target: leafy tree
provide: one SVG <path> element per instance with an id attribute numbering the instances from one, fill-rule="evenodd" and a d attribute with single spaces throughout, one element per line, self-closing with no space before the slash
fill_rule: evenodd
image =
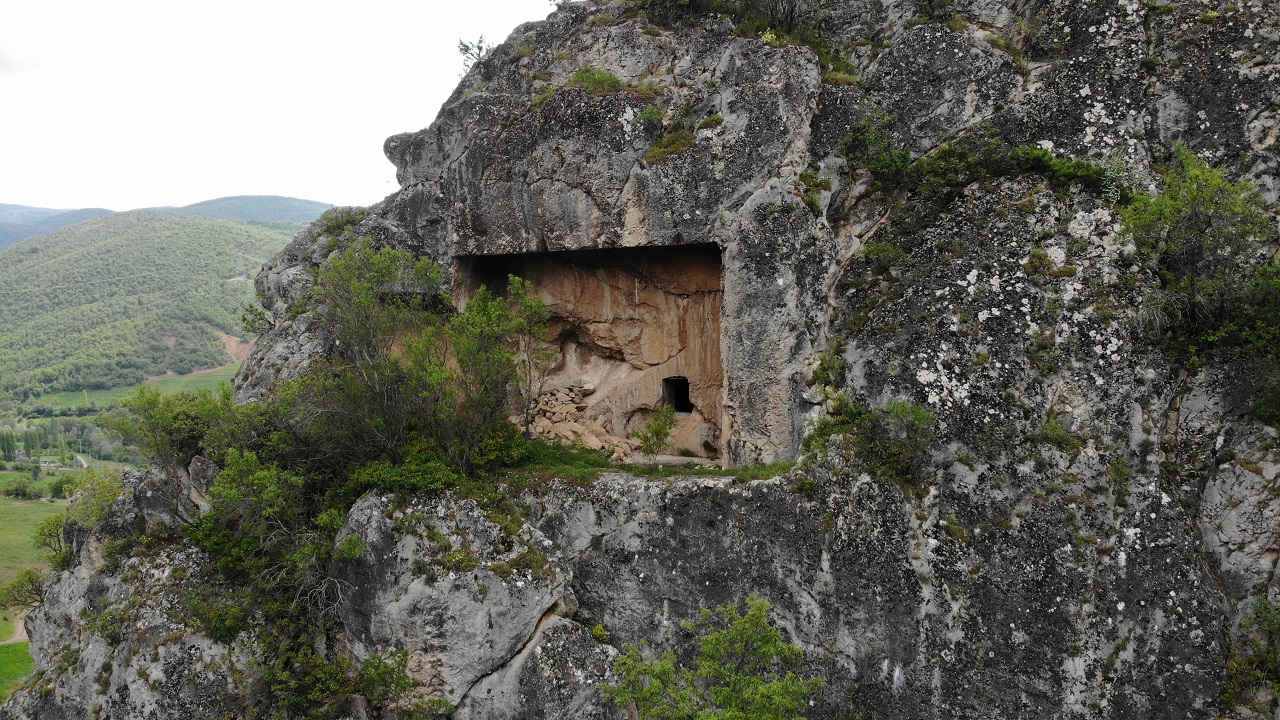
<path id="1" fill-rule="evenodd" d="M 96 528 L 109 516 L 113 508 L 126 492 L 120 470 L 113 468 L 92 468 L 84 473 L 77 482 L 74 492 L 79 494 L 75 501 L 69 504 L 65 512 L 66 522 L 88 530 Z"/>
<path id="2" fill-rule="evenodd" d="M 415 388 L 434 408 L 432 427 L 424 429 L 435 441 L 451 463 L 464 473 L 492 463 L 508 449 L 511 426 L 506 420 L 511 386 L 516 375 L 513 351 L 508 338 L 520 325 L 506 301 L 482 286 L 461 313 L 454 314 L 438 331 L 425 333 L 406 344 Z"/>
<path id="3" fill-rule="evenodd" d="M 251 338 L 259 336 L 274 328 L 274 319 L 271 314 L 256 303 L 247 303 L 242 306 L 239 323 L 242 333 Z"/>
<path id="4" fill-rule="evenodd" d="M 166 394 L 157 389 L 144 385 L 120 403 L 126 411 L 104 418 L 104 423 L 124 441 L 133 445 L 149 460 L 157 464 L 166 474 L 174 475 L 183 468 L 200 452 L 202 439 L 211 424 L 230 402 L 230 390 L 226 387 L 216 392 L 206 389 Z"/>
<path id="5" fill-rule="evenodd" d="M 387 248 L 375 249 L 363 238 L 344 251 L 331 256 L 320 269 L 312 297 L 325 314 L 334 335 L 335 349 L 332 359 L 316 363 L 304 379 L 281 390 L 281 400 L 294 414 L 292 425 L 301 443 L 317 456 L 341 462 L 361 462 L 386 457 L 401 462 L 415 417 L 429 413 L 408 379 L 399 355 L 403 344 L 441 322 L 440 315 L 445 305 L 441 297 L 441 268 L 428 258 L 417 258 L 412 252 Z"/>
<path id="6" fill-rule="evenodd" d="M 733 604 L 702 610 L 697 621 L 684 625 L 685 631 L 695 637 L 696 651 L 691 667 L 681 662 L 671 650 L 656 659 L 646 655 L 636 645 L 628 643 L 614 665 L 621 681 L 604 688 L 605 695 L 622 707 L 630 707 L 640 720 L 798 720 L 813 694 L 825 684 L 825 678 L 802 678 L 792 670 L 803 656 L 803 650 L 784 639 L 782 633 L 769 622 L 770 604 L 757 594 L 750 595 L 745 615 Z"/>
<path id="7" fill-rule="evenodd" d="M 523 431 L 526 438 L 530 437 L 530 428 L 537 402 L 550 376 L 561 360 L 559 352 L 555 349 L 547 346 L 547 324 L 549 313 L 526 280 L 513 275 L 509 276 L 507 298 L 512 316 L 509 341 L 512 345 L 515 368 L 516 396 L 521 406 Z"/>
<path id="8" fill-rule="evenodd" d="M 59 512 L 44 519 L 37 527 L 32 538 L 33 545 L 46 553 L 52 566 L 58 570 L 64 570 L 69 559 L 69 550 L 65 541 L 65 529 L 67 516 L 65 512 Z"/>
<path id="9" fill-rule="evenodd" d="M 16 460 L 17 440 L 13 430 L 0 430 L 0 461 L 12 462 Z"/>
<path id="10" fill-rule="evenodd" d="M 24 568 L 18 572 L 14 580 L 4 586 L 0 586 L 0 606 L 9 607 L 27 606 L 37 604 L 43 600 L 45 575 L 30 568 Z"/>
<path id="11" fill-rule="evenodd" d="M 669 446 L 670 435 L 676 423 L 676 416 L 674 408 L 668 404 L 664 404 L 648 418 L 642 427 L 632 433 L 632 437 L 640 442 L 639 451 L 648 458 L 650 465 L 657 465 L 657 456 L 661 451 Z"/>
<path id="12" fill-rule="evenodd" d="M 472 42 L 459 39 L 457 48 L 463 59 L 464 68 L 463 72 L 464 76 L 474 65 L 485 57 L 489 53 L 492 48 L 492 44 L 487 42 L 482 35 L 476 41 Z"/>
<path id="13" fill-rule="evenodd" d="M 1231 182 L 1182 144 L 1175 146 L 1173 163 L 1163 175 L 1161 192 L 1153 197 L 1140 192 L 1123 212 L 1124 224 L 1138 245 L 1154 258 L 1161 275 L 1162 289 L 1153 307 L 1163 316 L 1160 324 L 1180 325 L 1193 332 L 1218 323 L 1230 304 L 1231 290 L 1238 280 L 1236 273 L 1248 260 L 1248 254 L 1275 234 L 1274 223 L 1258 190 L 1246 181 Z"/>
<path id="14" fill-rule="evenodd" d="M 157 465 L 166 484 L 165 491 L 172 505 L 174 516 L 186 522 L 182 509 L 184 494 L 181 478 L 192 459 L 201 452 L 204 440 L 211 427 L 231 413 L 232 399 L 230 387 L 224 384 L 217 390 L 202 389 L 194 392 L 186 391 L 167 394 L 145 385 L 121 402 L 122 411 L 103 417 L 104 425 L 125 442 L 133 445 L 149 460 Z"/>

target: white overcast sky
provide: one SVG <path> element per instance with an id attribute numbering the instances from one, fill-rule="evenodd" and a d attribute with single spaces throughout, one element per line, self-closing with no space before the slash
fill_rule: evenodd
<path id="1" fill-rule="evenodd" d="M 341 205 L 374 203 L 396 189 L 394 169 L 381 152 L 383 140 L 392 134 L 425 128 L 458 81 L 463 62 L 456 48 L 459 38 L 501 41 L 520 23 L 544 18 L 552 9 L 549 0 L 467 0 L 463 2 L 375 0 L 357 2 L 125 0 L 5 0 L 0 3 L 0 202 L 52 208 L 104 207 L 114 210 L 190 203 L 231 195 L 264 194 L 291 196 Z"/>

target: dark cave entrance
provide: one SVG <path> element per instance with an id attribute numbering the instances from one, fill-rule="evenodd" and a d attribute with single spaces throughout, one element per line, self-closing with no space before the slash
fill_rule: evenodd
<path id="1" fill-rule="evenodd" d="M 663 402 L 672 406 L 677 413 L 690 413 L 694 411 L 695 407 L 690 398 L 690 386 L 688 378 L 682 377 L 669 377 L 663 379 Z"/>

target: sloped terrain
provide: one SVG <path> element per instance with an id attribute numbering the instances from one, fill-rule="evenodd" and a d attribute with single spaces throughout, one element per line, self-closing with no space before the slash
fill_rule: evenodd
<path id="1" fill-rule="evenodd" d="M 1275 714 L 1274 637 L 1255 619 L 1280 602 L 1276 430 L 1253 414 L 1264 379 L 1223 352 L 1192 361 L 1164 341 L 1148 310 L 1173 281 L 1123 225 L 1125 204 L 1163 189 L 1180 141 L 1232 178 L 1250 177 L 1271 216 L 1240 273 L 1274 254 L 1280 23 L 1274 5 L 824 3 L 809 19 L 828 44 L 785 42 L 784 32 L 709 13 L 659 27 L 627 3 L 568 3 L 543 22 L 523 26 L 471 70 L 430 128 L 386 140 L 402 188 L 366 213 L 334 212 L 302 233 L 257 276 L 258 295 L 275 320 L 238 376 L 239 398 L 259 401 L 335 349 L 324 309 L 304 305 L 322 262 L 358 235 L 436 259 L 460 289 L 482 258 L 522 254 L 552 263 L 557 252 L 714 243 L 721 253 L 724 450 L 733 464 L 806 456 L 793 470 L 771 480 L 643 479 L 619 469 L 587 484 L 554 480 L 518 491 L 518 519 L 451 493 L 368 492 L 350 507 L 334 541 L 359 538 L 360 556 L 329 567 L 327 581 L 350 590 L 335 605 L 332 656 L 364 663 L 403 650 L 416 693 L 457 705 L 456 718 L 627 717 L 599 693 L 625 641 L 685 652 L 681 624 L 703 608 L 761 593 L 774 605 L 774 621 L 805 650 L 805 669 L 828 679 L 805 718 L 1250 718 Z M 212 638 L 154 609 L 173 602 L 213 564 L 181 541 L 128 560 L 133 585 L 94 552 L 122 530 L 76 538 L 77 562 L 55 578 L 29 626 L 41 680 L 4 707 L 9 716 L 89 718 L 96 702 L 110 717 L 236 712 L 267 694 L 229 693 L 210 673 L 251 674 L 250 644 Z M 139 475 L 121 523 L 177 524 L 145 491 L 166 481 Z M 87 604 L 127 607 L 133 630 L 113 639 L 76 618 Z M 201 502 L 217 467 L 195 460 L 175 504 Z M 356 696 L 333 715 L 395 717 L 396 710 Z M 569 326 L 593 315 L 565 303 L 555 318 Z M 835 48 L 841 68 L 818 61 Z"/>

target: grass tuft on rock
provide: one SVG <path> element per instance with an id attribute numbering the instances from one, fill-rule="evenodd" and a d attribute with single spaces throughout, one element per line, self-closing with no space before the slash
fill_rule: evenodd
<path id="1" fill-rule="evenodd" d="M 653 163 L 687 151 L 694 145 L 694 134 L 688 130 L 677 130 L 657 140 L 644 156 L 646 162 Z"/>

